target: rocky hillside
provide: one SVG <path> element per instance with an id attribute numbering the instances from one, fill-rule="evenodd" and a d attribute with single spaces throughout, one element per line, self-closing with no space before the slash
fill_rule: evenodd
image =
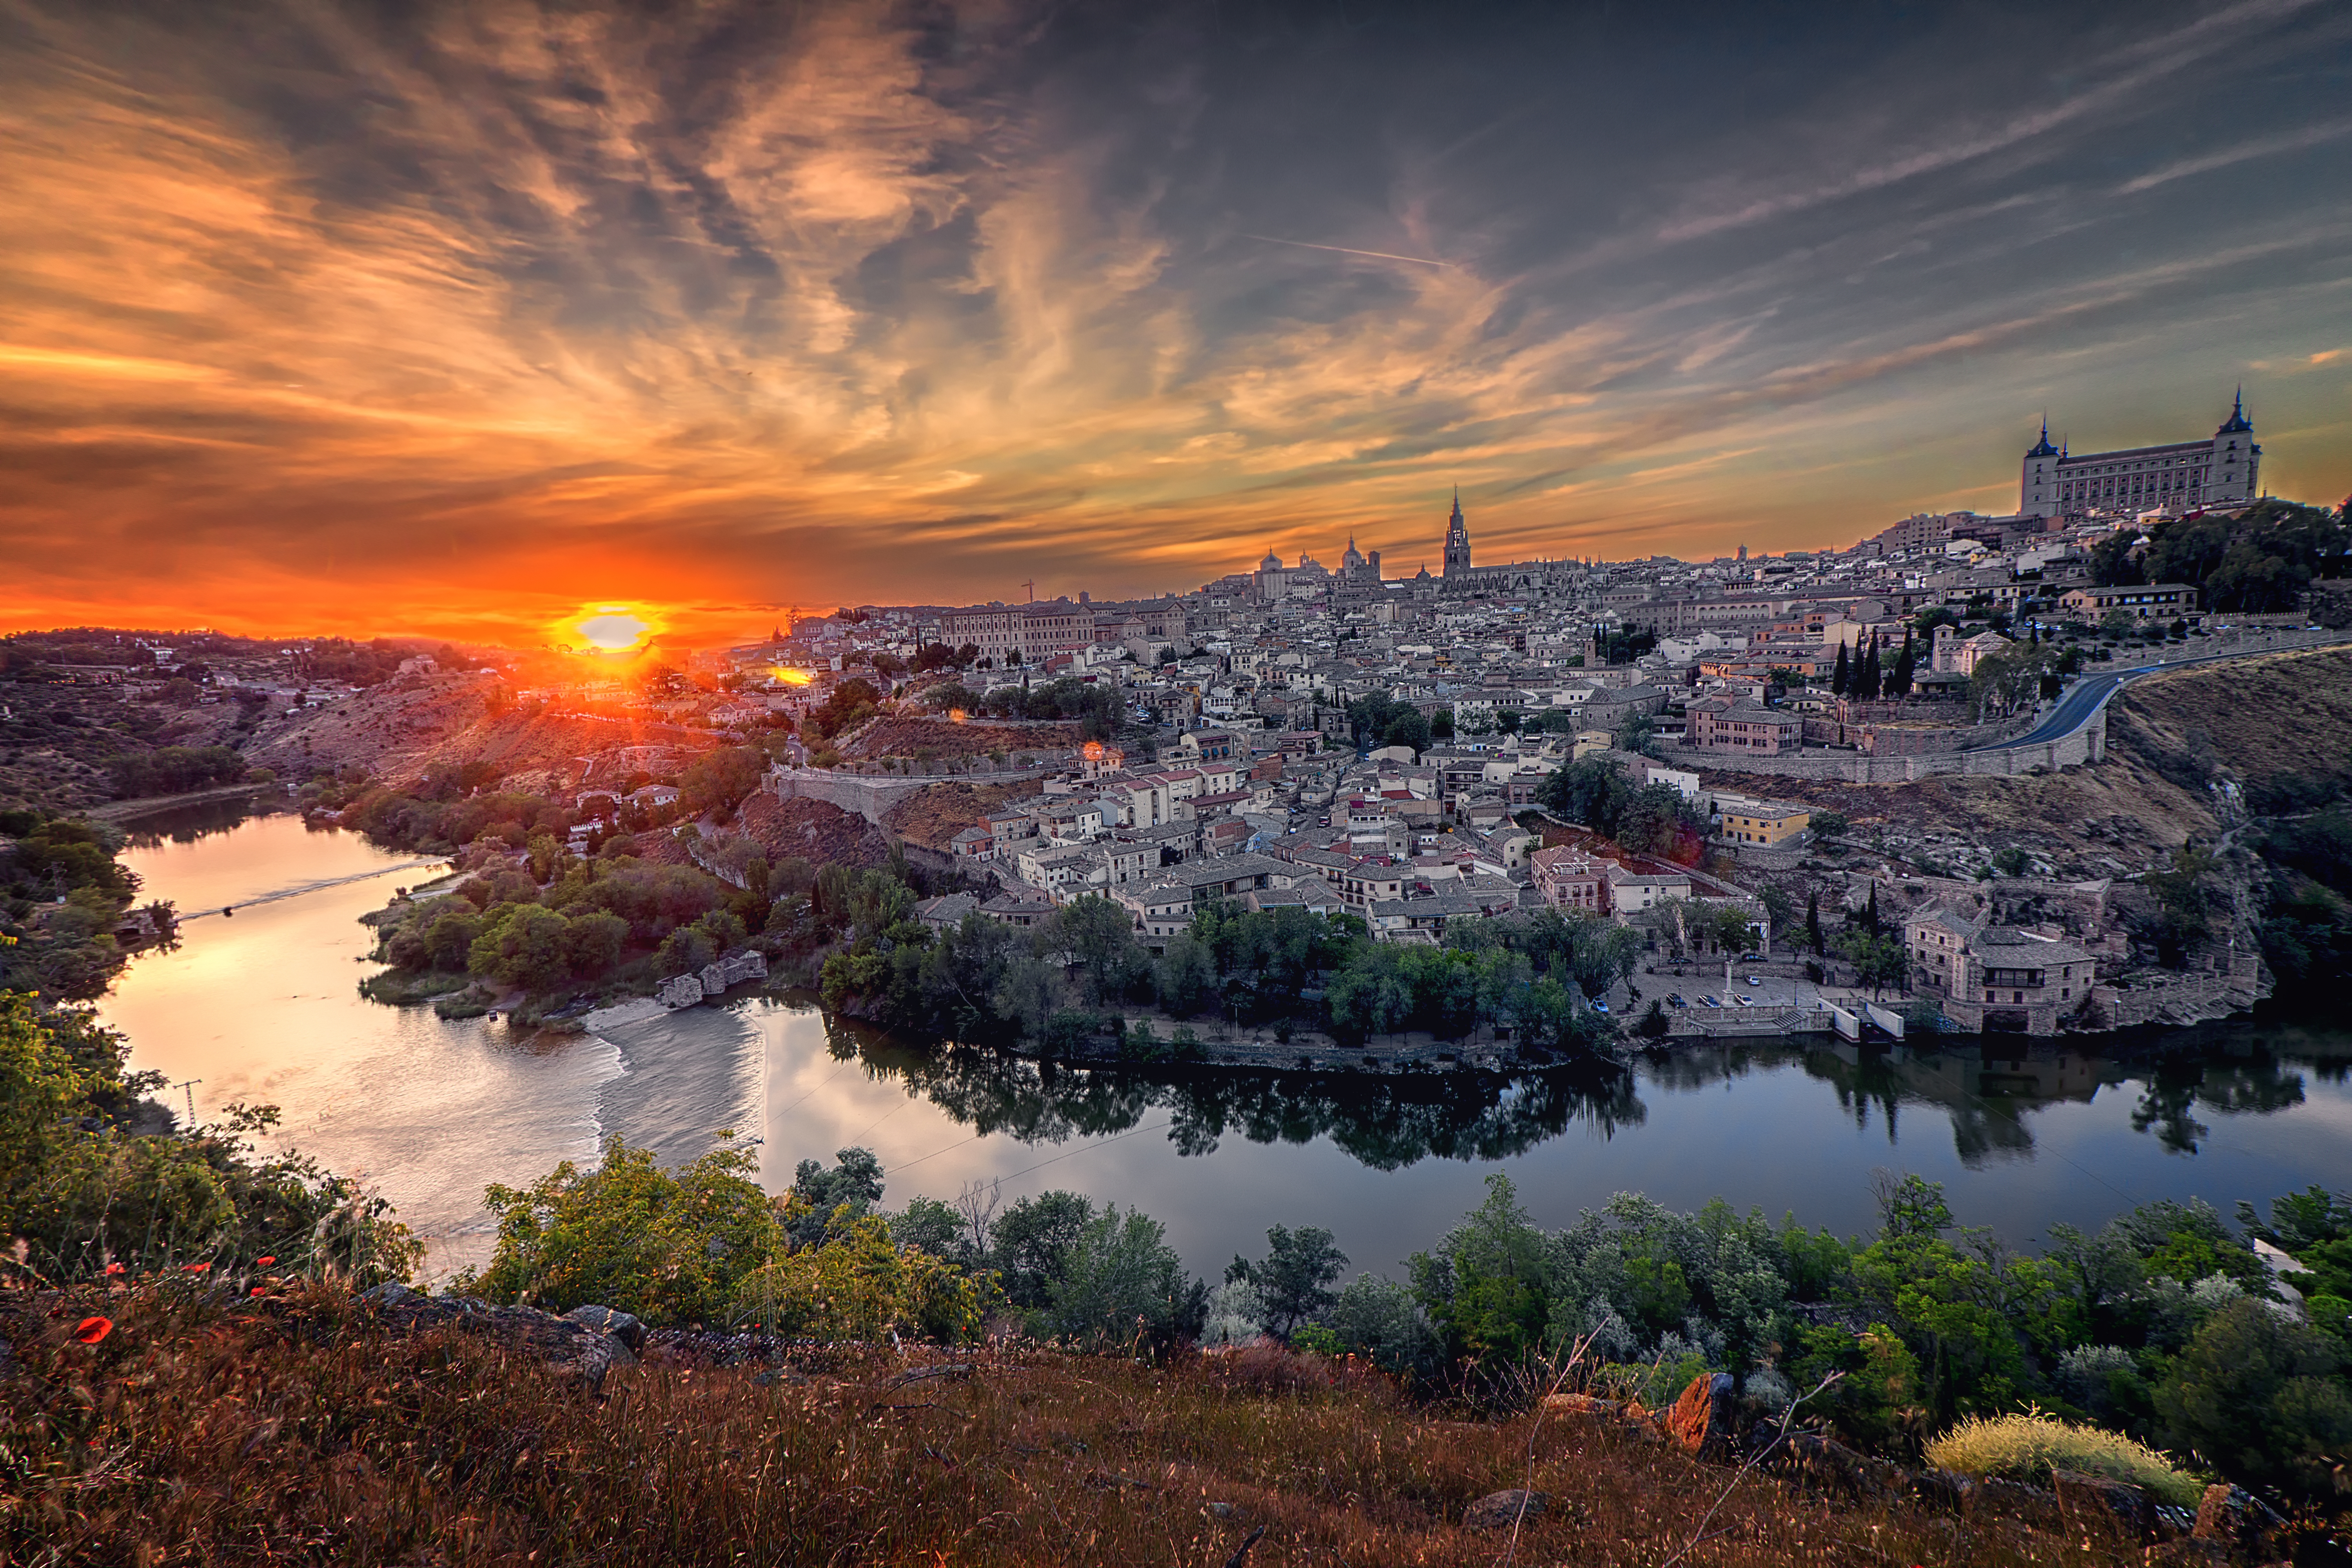
<path id="1" fill-rule="evenodd" d="M 1865 839 L 1884 828 L 1892 836 L 2027 848 L 2064 877 L 2114 876 L 2156 868 L 2188 837 L 2211 841 L 2223 830 L 2230 805 L 2213 785 L 2231 784 L 2257 801 L 2284 781 L 2298 777 L 2352 778 L 2352 649 L 2285 654 L 2147 678 L 2127 688 L 2110 708 L 2108 756 L 2101 763 L 2040 776 L 1985 777 L 1938 776 L 1910 784 L 1866 786 L 1790 782 L 1779 793 L 1845 814 Z M 1725 773 L 1713 781 L 1732 789 L 1757 787 L 1755 779 Z"/>
<path id="2" fill-rule="evenodd" d="M 635 743 L 661 748 L 666 760 L 649 772 L 670 772 L 713 741 L 667 725 L 640 725 L 578 716 L 551 717 L 511 706 L 499 699 L 492 683 L 462 677 L 407 677 L 366 689 L 339 703 L 269 721 L 247 749 L 251 763 L 274 768 L 283 776 L 303 777 L 355 764 L 393 784 L 414 781 L 436 765 L 456 767 L 477 761 L 491 763 L 514 788 L 562 791 L 575 782 L 579 758 Z"/>
<path id="3" fill-rule="evenodd" d="M 957 832 L 984 823 L 988 814 L 1009 801 L 1036 793 L 1034 783 L 998 784 L 956 781 L 929 785 L 894 803 L 884 814 L 889 829 L 904 839 L 945 853 Z"/>

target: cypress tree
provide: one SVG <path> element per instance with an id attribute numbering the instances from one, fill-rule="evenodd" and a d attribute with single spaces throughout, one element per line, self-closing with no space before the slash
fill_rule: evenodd
<path id="1" fill-rule="evenodd" d="M 1865 701 L 1876 700 L 1880 693 L 1882 675 L 1877 641 L 1874 639 L 1864 660 L 1860 677 L 1856 683 L 1858 698 Z"/>
<path id="2" fill-rule="evenodd" d="M 1836 657 L 1832 673 L 1831 689 L 1833 695 L 1843 696 L 1847 692 L 1850 682 L 1848 650 L 1846 645 L 1841 642 Z"/>
<path id="3" fill-rule="evenodd" d="M 1874 881 L 1864 913 L 1864 920 L 1868 934 L 1874 938 L 1882 934 L 1880 908 L 1877 890 Z"/>
<path id="4" fill-rule="evenodd" d="M 1891 697 L 1902 697 L 1907 695 L 1913 684 L 1915 663 L 1915 652 L 1912 636 L 1907 627 L 1906 637 L 1898 655 L 1893 678 L 1888 686 L 1887 694 Z"/>
<path id="5" fill-rule="evenodd" d="M 1818 956 L 1824 952 L 1824 939 L 1820 919 L 1817 889 L 1809 893 L 1806 919 L 1807 939 L 1809 944 Z"/>

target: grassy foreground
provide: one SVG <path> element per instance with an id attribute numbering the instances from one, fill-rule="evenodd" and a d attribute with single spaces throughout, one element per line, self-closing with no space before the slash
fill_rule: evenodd
<path id="1" fill-rule="evenodd" d="M 1185 1359 L 1166 1369 L 1024 1347 L 980 1352 L 969 1377 L 897 1382 L 909 1363 L 887 1351 L 832 1352 L 793 1371 L 696 1366 L 659 1357 L 613 1372 L 598 1394 L 485 1338 L 447 1329 L 398 1335 L 343 1293 L 299 1287 L 256 1301 L 152 1289 L 60 1298 L 5 1291 L 0 1322 L 16 1349 L 14 1374 L 0 1374 L 0 1563 L 303 1562 L 327 1563 L 1224 1563 L 1259 1525 L 1252 1568 L 1314 1563 L 1664 1564 L 1686 1545 L 1735 1474 L 1624 1432 L 1563 1416 L 1472 1422 L 1405 1400 L 1380 1375 L 1275 1349 Z M 1949 1519 L 1903 1504 L 1831 1505 L 1758 1472 L 1739 1479 L 1683 1562 L 1729 1564 L 2139 1563 L 2137 1545 L 2034 1535 L 2009 1521 Z M 1527 1483 L 1553 1499 L 1518 1540 L 1463 1527 L 1465 1504 Z M 97 1344 L 76 1340 L 92 1313 L 112 1324 Z"/>

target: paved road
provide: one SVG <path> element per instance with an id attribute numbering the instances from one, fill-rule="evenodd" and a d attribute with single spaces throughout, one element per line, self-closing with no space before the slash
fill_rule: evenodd
<path id="1" fill-rule="evenodd" d="M 2039 725 L 2022 737 L 1969 750 L 1990 752 L 2045 743 L 2069 736 L 2087 722 L 2124 683 L 2144 674 L 2201 664 L 2328 645 L 2322 643 L 2287 645 L 2283 647 L 2236 647 L 2228 651 L 2145 664 L 2084 677 L 2068 689 Z"/>

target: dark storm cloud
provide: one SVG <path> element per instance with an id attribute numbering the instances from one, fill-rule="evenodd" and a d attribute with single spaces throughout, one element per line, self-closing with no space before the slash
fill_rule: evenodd
<path id="1" fill-rule="evenodd" d="M 320 615 L 530 623 L 582 599 L 646 594 L 725 617 L 766 603 L 1008 597 L 1015 582 L 1104 593 L 1188 586 L 1274 543 L 1332 553 L 1347 531 L 1401 563 L 1433 547 L 1448 486 L 1460 481 L 1484 556 L 1838 543 L 1916 507 L 2004 504 L 2017 451 L 2045 405 L 2080 442 L 2173 438 L 2206 425 L 2249 378 L 2278 483 L 2326 497 L 2346 488 L 2352 120 L 2340 104 L 2352 14 L 2317 0 L 2123 5 L 1384 7 L 1351 2 L 1283 6 L 253 5 L 239 8 L 0 5 L 0 214 L 13 242 L 0 257 L 0 546 L 26 574 L 26 617 L 122 593 L 211 619 L 267 618 L 295 583 Z"/>

